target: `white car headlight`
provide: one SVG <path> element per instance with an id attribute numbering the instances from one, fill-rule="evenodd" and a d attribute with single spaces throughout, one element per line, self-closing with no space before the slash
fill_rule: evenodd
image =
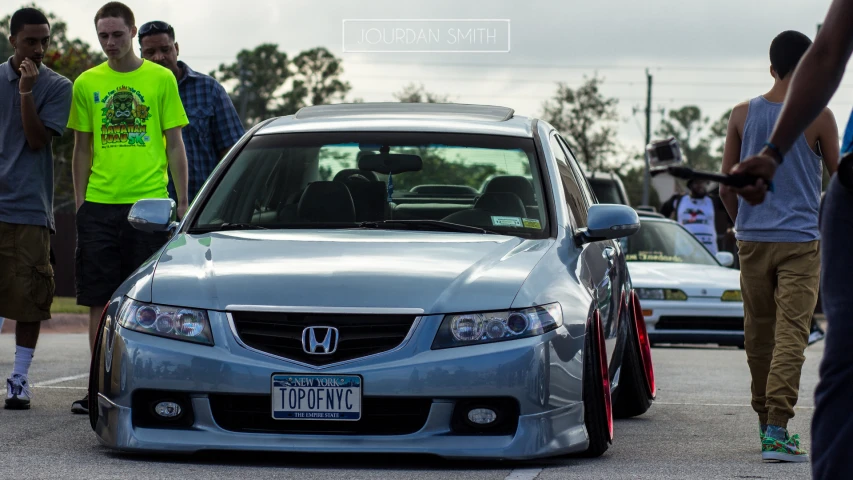
<path id="1" fill-rule="evenodd" d="M 213 337 L 206 311 L 202 310 L 145 303 L 130 299 L 126 299 L 118 315 L 118 322 L 124 328 L 143 333 L 184 341 L 207 345 L 213 345 Z"/>
<path id="2" fill-rule="evenodd" d="M 563 324 L 561 307 L 558 303 L 518 310 L 482 313 L 470 313 L 445 316 L 432 345 L 432 349 L 438 349 L 510 340 L 540 335 L 557 328 Z"/>

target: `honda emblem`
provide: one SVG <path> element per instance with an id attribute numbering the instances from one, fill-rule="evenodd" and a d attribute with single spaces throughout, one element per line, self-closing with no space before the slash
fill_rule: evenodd
<path id="1" fill-rule="evenodd" d="M 302 343 L 303 349 L 307 354 L 322 355 L 326 355 L 333 354 L 337 349 L 339 338 L 339 333 L 337 329 L 333 327 L 306 327 L 302 333 Z"/>

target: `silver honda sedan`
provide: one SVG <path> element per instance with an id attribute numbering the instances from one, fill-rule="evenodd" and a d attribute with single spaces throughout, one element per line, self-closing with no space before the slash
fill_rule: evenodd
<path id="1" fill-rule="evenodd" d="M 101 443 L 119 450 L 175 453 L 217 450 L 316 452 L 427 453 L 446 457 L 523 459 L 577 453 L 598 457 L 613 440 L 613 418 L 644 414 L 655 396 L 655 383 L 645 325 L 618 240 L 639 230 L 638 215 L 627 206 L 597 204 L 566 142 L 544 121 L 514 115 L 512 109 L 486 106 L 394 103 L 315 106 L 257 125 L 237 144 L 215 170 L 179 224 L 172 200 L 142 199 L 132 209 L 128 219 L 140 231 L 170 231 L 170 241 L 122 284 L 104 311 L 90 373 L 90 421 Z"/>

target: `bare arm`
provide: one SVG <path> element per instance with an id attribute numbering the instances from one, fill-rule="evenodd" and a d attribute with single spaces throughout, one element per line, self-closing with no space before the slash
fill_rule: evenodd
<path id="1" fill-rule="evenodd" d="M 180 126 L 163 131 L 166 137 L 166 151 L 170 170 L 175 187 L 178 200 L 178 217 L 182 219 L 188 207 L 188 164 Z"/>
<path id="2" fill-rule="evenodd" d="M 798 137 L 821 113 L 837 90 L 843 76 L 846 64 L 853 51 L 853 29 L 850 22 L 853 17 L 853 0 L 834 0 L 830 8 L 823 25 L 812 46 L 803 57 L 794 73 L 782 111 L 770 139 L 782 152 L 787 152 Z"/>
<path id="3" fill-rule="evenodd" d="M 76 208 L 79 209 L 85 200 L 86 192 L 91 172 L 93 149 L 93 134 L 89 132 L 74 131 L 74 147 L 72 157 L 72 175 L 73 179 Z"/>
<path id="4" fill-rule="evenodd" d="M 722 173 L 727 173 L 731 171 L 733 167 L 740 162 L 742 143 L 742 132 L 748 110 L 748 103 L 743 103 L 738 105 L 733 109 L 728 122 L 721 169 Z M 735 222 L 738 214 L 738 206 L 737 193 L 731 190 L 728 186 L 720 185 L 720 198 L 732 222 Z"/>
<path id="5" fill-rule="evenodd" d="M 21 80 L 19 83 L 19 87 L 21 95 L 21 113 L 24 133 L 29 147 L 33 150 L 39 150 L 45 147 L 50 141 L 51 135 L 39 116 L 32 91 L 39 75 L 38 69 L 30 59 L 24 59 L 20 64 Z"/>
<path id="6" fill-rule="evenodd" d="M 794 73 L 784 106 L 769 141 L 776 145 L 782 153 L 787 152 L 799 135 L 818 117 L 838 88 L 848 60 L 853 52 L 853 29 L 850 24 L 853 17 L 853 0 L 833 0 L 823 25 L 813 44 L 800 61 Z M 756 185 L 738 189 L 737 192 L 753 205 L 763 202 L 767 189 L 767 184 L 774 176 L 777 166 L 776 155 L 766 147 L 757 155 L 745 160 L 736 167 L 735 172 L 757 176 L 762 179 Z"/>
<path id="7" fill-rule="evenodd" d="M 818 124 L 819 128 L 818 139 L 824 163 L 830 176 L 836 173 L 840 157 L 839 134 L 836 120 L 831 110 L 825 109 L 818 119 Z"/>

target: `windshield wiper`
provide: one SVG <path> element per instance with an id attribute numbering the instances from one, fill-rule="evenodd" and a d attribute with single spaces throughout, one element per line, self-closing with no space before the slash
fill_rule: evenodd
<path id="1" fill-rule="evenodd" d="M 201 227 L 197 227 L 189 229 L 188 233 L 208 233 L 218 231 L 243 230 L 268 230 L 268 228 L 260 225 L 247 223 L 233 223 L 225 222 L 218 225 L 212 225 Z"/>
<path id="2" fill-rule="evenodd" d="M 358 225 L 362 228 L 382 228 L 387 227 L 393 229 L 397 228 L 417 230 L 431 230 L 448 231 L 469 233 L 492 234 L 497 234 L 497 232 L 490 231 L 482 228 L 437 220 L 417 219 L 411 220 L 396 220 L 374 221 L 363 222 Z"/>

